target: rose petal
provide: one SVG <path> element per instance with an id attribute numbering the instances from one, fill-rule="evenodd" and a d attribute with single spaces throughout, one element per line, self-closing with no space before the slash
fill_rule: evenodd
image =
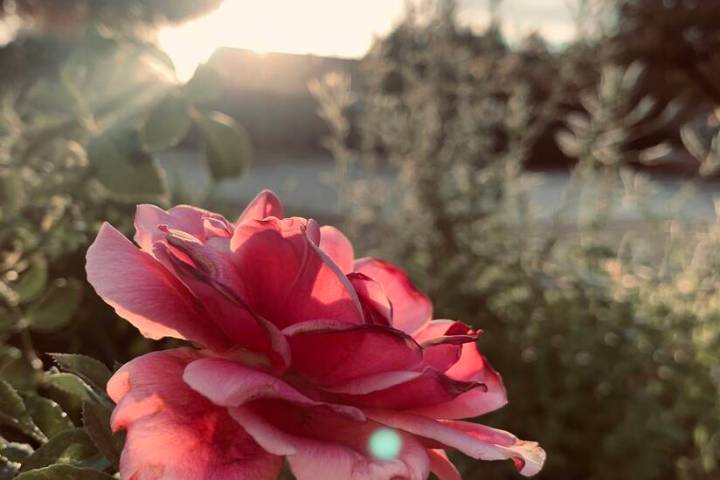
<path id="1" fill-rule="evenodd" d="M 231 241 L 235 263 L 240 271 L 246 287 L 246 300 L 252 310 L 281 328 L 304 321 L 320 319 L 335 319 L 362 324 L 362 313 L 354 291 L 346 278 L 315 244 L 320 234 L 315 222 L 296 218 L 278 219 L 270 218 L 262 221 L 251 221 L 238 226 Z"/>
<path id="2" fill-rule="evenodd" d="M 488 460 L 497 460 L 512 459 L 521 474 L 527 476 L 533 475 L 540 471 L 545 459 L 545 452 L 534 442 L 521 441 L 508 432 L 469 422 L 445 421 L 437 421 L 427 417 L 400 412 L 384 410 L 365 410 L 368 418 L 415 435 L 435 441 L 446 447 L 453 448 L 475 459 Z"/>
<path id="3" fill-rule="evenodd" d="M 444 372 L 458 361 L 461 355 L 461 350 L 463 348 L 459 345 L 445 344 L 441 344 L 425 348 L 423 348 L 423 353 L 424 363 L 428 366 L 440 372 Z"/>
<path id="4" fill-rule="evenodd" d="M 505 431 L 470 422 L 450 421 L 449 420 L 441 423 L 469 435 L 478 441 L 496 445 L 499 451 L 498 459 L 507 458 L 511 458 L 519 472 L 525 476 L 532 476 L 540 472 L 546 459 L 546 452 L 539 446 L 537 442 L 532 442 L 520 440 L 510 433 Z"/>
<path id="5" fill-rule="evenodd" d="M 313 279 L 314 284 L 313 293 L 322 293 L 316 296 L 325 303 L 317 311 L 311 310 L 305 312 L 306 319 L 337 318 L 345 322 L 360 323 L 364 322 L 362 310 L 357 294 L 349 280 L 332 260 L 319 246 L 319 237 L 320 233 L 317 223 L 311 219 L 308 223 L 308 228 L 306 232 L 306 238 L 311 249 L 317 257 L 321 265 L 319 272 Z M 336 315 L 327 311 L 327 305 L 342 303 L 342 310 Z M 306 276 L 312 269 L 305 269 Z M 337 297 L 343 299 L 338 302 Z M 297 284 L 303 284 L 300 280 Z M 298 290 L 294 293 L 298 296 Z"/>
<path id="6" fill-rule="evenodd" d="M 437 319 L 429 322 L 422 328 L 414 333 L 413 336 L 418 343 L 423 344 L 432 345 L 440 343 L 449 343 L 446 337 L 456 337 L 473 336 L 478 337 L 483 332 L 474 330 L 469 326 L 463 322 L 444 319 Z M 464 341 L 460 342 L 449 342 L 452 343 L 468 343 Z"/>
<path id="7" fill-rule="evenodd" d="M 443 372 L 447 370 L 460 360 L 463 344 L 475 342 L 481 333 L 475 332 L 468 326 L 461 322 L 446 320 L 433 320 L 414 335 L 415 340 L 423 346 L 423 355 L 426 365 Z"/>
<path id="8" fill-rule="evenodd" d="M 191 340 L 214 350 L 222 351 L 230 347 L 228 340 L 208 318 L 207 313 L 188 290 L 171 274 L 149 255 L 139 250 L 118 231 L 106 223 L 101 228 L 96 239 L 88 250 L 86 267 L 88 280 L 105 302 L 112 306 L 119 316 L 123 317 L 140 330 L 144 336 L 154 339 L 169 337 Z"/>
<path id="9" fill-rule="evenodd" d="M 399 431 L 402 446 L 397 459 L 385 460 L 373 458 L 368 449 L 370 436 L 382 426 L 372 422 L 359 423 L 323 410 L 302 408 L 285 405 L 280 402 L 256 402 L 256 405 L 231 408 L 231 414 L 266 451 L 286 455 L 291 469 L 297 480 L 337 479 L 360 480 L 389 480 L 394 479 L 425 480 L 429 473 L 429 463 L 425 449 L 411 436 Z"/>
<path id="10" fill-rule="evenodd" d="M 326 322 L 307 322 L 300 327 L 284 331 L 289 343 L 293 362 L 292 368 L 306 378 L 323 385 L 334 385 L 388 371 L 409 370 L 420 365 L 422 354 L 419 346 L 406 334 L 388 327 L 367 324 L 336 328 L 328 327 Z"/>
<path id="11" fill-rule="evenodd" d="M 282 203 L 276 195 L 268 189 L 264 189 L 251 201 L 236 221 L 234 225 L 239 225 L 246 222 L 254 220 L 261 220 L 272 216 L 280 219 L 284 216 Z"/>
<path id="12" fill-rule="evenodd" d="M 224 224 L 229 224 L 221 215 L 202 209 L 186 205 L 180 205 L 165 211 L 156 206 L 148 204 L 141 204 L 136 207 L 136 213 L 134 222 L 136 231 L 134 239 L 143 251 L 152 254 L 153 250 L 152 245 L 156 241 L 165 237 L 158 227 L 163 225 L 169 228 L 182 231 L 203 241 L 206 237 L 206 219 L 213 219 L 217 222 Z"/>
<path id="13" fill-rule="evenodd" d="M 204 236 L 209 239 L 216 237 L 226 239 L 230 239 L 234 230 L 234 227 L 227 220 L 210 217 L 205 217 L 203 221 Z M 225 248 L 229 250 L 229 242 L 225 242 L 228 247 Z"/>
<path id="14" fill-rule="evenodd" d="M 336 228 L 331 226 L 323 226 L 320 230 L 320 241 L 319 246 L 341 270 L 345 274 L 349 273 L 353 271 L 354 254 L 352 244 L 344 234 Z"/>
<path id="15" fill-rule="evenodd" d="M 108 393 L 118 404 L 112 418 L 113 429 L 127 429 L 127 436 L 120 462 L 120 474 L 123 479 L 154 479 L 203 480 L 210 478 L 227 478 L 253 480 L 270 480 L 276 478 L 282 466 L 282 458 L 266 453 L 232 418 L 224 408 L 219 408 L 185 385 L 181 377 L 186 364 L 195 358 L 195 354 L 186 349 L 153 352 L 139 357 L 125 365 L 113 376 L 108 385 Z"/>
<path id="16" fill-rule="evenodd" d="M 429 299 L 416 288 L 402 270 L 387 262 L 371 258 L 364 258 L 355 261 L 354 271 L 364 274 L 381 284 L 393 307 L 393 326 L 410 334 L 414 333 L 426 324 L 432 318 L 432 305 Z"/>
<path id="17" fill-rule="evenodd" d="M 464 393 L 475 390 L 484 391 L 486 387 L 482 383 L 456 381 L 433 369 L 426 369 L 417 376 L 405 382 L 393 385 L 387 388 L 373 391 L 363 395 L 340 395 L 343 401 L 357 406 L 364 407 L 396 409 L 418 409 L 440 404 L 445 404 L 455 399 Z"/>
<path id="18" fill-rule="evenodd" d="M 423 375 L 423 372 L 411 371 L 390 371 L 351 380 L 346 383 L 323 387 L 323 390 L 332 393 L 354 395 L 363 395 L 380 390 L 384 390 L 397 385 L 406 383 Z"/>
<path id="19" fill-rule="evenodd" d="M 439 480 L 462 480 L 461 476 L 454 464 L 449 460 L 443 449 L 428 449 L 427 451 L 430 462 L 430 471 L 437 476 Z"/>
<path id="20" fill-rule="evenodd" d="M 228 360 L 214 358 L 198 359 L 186 367 L 183 377 L 184 381 L 194 390 L 201 394 L 217 405 L 227 407 L 236 407 L 258 399 L 279 399 L 306 406 L 325 406 L 341 414 L 346 415 L 359 421 L 365 421 L 364 414 L 358 409 L 346 406 L 329 404 L 312 400 L 296 390 L 279 378 Z"/>
<path id="21" fill-rule="evenodd" d="M 160 246 L 168 246 L 168 252 L 174 258 L 181 254 L 180 260 L 185 267 L 192 269 L 192 276 L 206 283 L 220 283 L 242 297 L 244 290 L 243 280 L 237 267 L 232 261 L 229 249 L 224 248 L 216 242 L 203 242 L 181 231 L 168 228 L 165 231 L 165 238 L 156 243 L 155 250 Z"/>
<path id="22" fill-rule="evenodd" d="M 357 293 L 366 323 L 376 324 L 390 326 L 392 321 L 392 306 L 384 290 L 380 284 L 372 279 L 361 273 L 354 272 L 347 275 L 350 282 Z"/>
<path id="23" fill-rule="evenodd" d="M 455 380 L 466 382 L 478 382 L 486 385 L 486 390 L 474 389 L 464 393 L 447 402 L 415 409 L 415 413 L 435 418 L 451 419 L 470 418 L 485 414 L 496 410 L 507 404 L 507 394 L 500 375 L 490 365 L 487 361 L 478 351 L 475 343 L 468 343 L 463 345 L 460 359 L 444 373 L 449 377 Z"/>
<path id="24" fill-rule="evenodd" d="M 166 241 L 159 241 L 155 243 L 156 258 L 171 268 L 206 309 L 220 329 L 238 347 L 244 348 L 267 355 L 278 371 L 284 370 L 289 364 L 289 349 L 285 340 L 274 325 L 253 313 L 243 299 L 244 287 L 238 271 L 227 255 L 199 241 L 186 238 L 172 230 L 168 230 Z"/>

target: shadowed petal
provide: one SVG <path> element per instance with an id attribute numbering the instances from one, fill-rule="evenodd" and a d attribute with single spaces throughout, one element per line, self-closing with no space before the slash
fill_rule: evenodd
<path id="1" fill-rule="evenodd" d="M 152 353 L 139 357 L 125 365 L 113 376 L 108 385 L 108 393 L 118 404 L 112 418 L 113 430 L 127 430 L 127 438 L 120 462 L 120 472 L 123 479 L 149 479 L 200 480 L 212 479 L 275 480 L 282 466 L 282 458 L 266 452 L 235 422 L 225 409 L 216 406 L 184 384 L 182 380 L 182 373 L 187 363 L 195 358 L 195 354 L 186 348 Z"/>
<path id="2" fill-rule="evenodd" d="M 367 323 L 391 326 L 392 322 L 392 306 L 381 284 L 361 273 L 354 272 L 347 275 L 347 277 L 357 293 L 362 309 L 366 324 Z"/>
<path id="3" fill-rule="evenodd" d="M 429 463 L 426 451 L 412 436 L 399 431 L 402 443 L 397 459 L 387 460 L 374 459 L 369 450 L 369 440 L 372 434 L 383 426 L 372 422 L 360 423 L 317 408 L 302 408 L 277 402 L 256 402 L 256 405 L 231 408 L 231 414 L 265 450 L 277 454 L 287 455 L 288 462 L 295 477 L 299 480 L 341 479 L 346 480 L 425 480 L 429 473 Z"/>
<path id="4" fill-rule="evenodd" d="M 197 360 L 189 364 L 185 370 L 183 377 L 185 382 L 194 390 L 201 394 L 217 405 L 227 407 L 235 407 L 259 399 L 279 399 L 307 406 L 325 406 L 339 413 L 361 421 L 365 420 L 364 414 L 359 410 L 353 407 L 328 404 L 312 400 L 296 390 L 279 378 L 228 360 L 213 358 L 206 358 Z"/>
<path id="5" fill-rule="evenodd" d="M 322 385 L 334 385 L 389 371 L 409 370 L 420 365 L 422 355 L 419 345 L 404 333 L 381 325 L 354 325 L 347 327 L 328 327 L 326 322 L 305 322 L 283 332 L 287 337 L 293 360 L 293 369 L 307 378 Z"/>
<path id="6" fill-rule="evenodd" d="M 455 399 L 464 393 L 476 390 L 483 392 L 486 388 L 484 384 L 473 382 L 466 382 L 454 380 L 433 369 L 425 369 L 420 374 L 400 383 L 362 395 L 340 395 L 345 402 L 362 407 L 397 409 L 418 409 L 435 405 L 442 405 Z"/>
<path id="7" fill-rule="evenodd" d="M 334 385 L 332 387 L 324 386 L 323 390 L 331 393 L 353 395 L 363 395 L 380 390 L 384 390 L 397 385 L 406 383 L 423 375 L 423 372 L 411 371 L 388 371 L 352 380 L 342 384 Z"/>
<path id="8" fill-rule="evenodd" d="M 199 300 L 223 333 L 233 342 L 235 346 L 266 354 L 279 370 L 283 370 L 289 362 L 287 345 L 275 326 L 254 314 L 244 301 L 242 293 L 244 289 L 239 273 L 228 256 L 201 242 L 183 239 L 173 231 L 167 233 L 167 241 L 160 241 L 155 244 L 156 258 L 164 264 L 168 264 L 174 273 Z"/>

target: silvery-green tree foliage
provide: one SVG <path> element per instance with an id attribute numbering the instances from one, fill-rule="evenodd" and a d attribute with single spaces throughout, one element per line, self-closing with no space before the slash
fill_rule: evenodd
<path id="1" fill-rule="evenodd" d="M 714 479 L 720 472 L 718 435 L 720 428 L 718 365 L 720 328 L 715 286 L 718 282 L 717 225 L 712 222 L 691 224 L 657 215 L 651 172 L 661 164 L 675 162 L 682 145 L 656 133 L 679 128 L 687 112 L 682 105 L 647 92 L 648 67 L 641 63 L 608 63 L 603 34 L 591 42 L 586 39 L 560 53 L 538 48 L 538 39 L 508 48 L 496 23 L 480 35 L 458 27 L 454 2 L 437 1 L 427 9 L 412 10 L 388 37 L 379 40 L 364 61 L 365 76 L 355 89 L 340 75 L 313 86 L 332 134 L 327 143 L 338 163 L 338 179 L 354 242 L 364 243 L 385 255 L 415 266 L 413 277 L 440 300 L 435 318 L 475 318 L 475 325 L 503 338 L 480 342 L 482 349 L 505 374 L 511 408 L 496 417 L 522 435 L 536 437 L 549 452 L 542 478 L 632 479 Z M 547 136 L 555 138 L 572 167 L 559 204 L 551 208 L 533 195 L 526 167 L 538 161 L 538 144 Z M 615 215 L 623 204 L 631 204 L 642 216 L 631 224 Z M 514 478 L 500 465 L 496 471 L 483 470 L 484 478 Z M 674 199 L 664 198 L 664 212 L 672 211 Z M 463 473 L 468 479 L 477 473 L 470 466 Z"/>

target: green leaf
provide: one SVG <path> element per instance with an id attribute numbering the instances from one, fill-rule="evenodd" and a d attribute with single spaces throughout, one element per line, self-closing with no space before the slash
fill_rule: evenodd
<path id="1" fill-rule="evenodd" d="M 699 160 L 704 160 L 709 153 L 709 149 L 702 137 L 692 126 L 688 125 L 682 127 L 680 131 L 681 139 L 687 151 L 694 157 Z"/>
<path id="2" fill-rule="evenodd" d="M 47 381 L 49 385 L 78 399 L 83 400 L 91 400 L 92 388 L 79 377 L 71 373 L 53 373 L 47 376 Z"/>
<path id="3" fill-rule="evenodd" d="M 0 381 L 0 412 L 9 416 L 12 418 L 20 418 L 27 415 L 27 411 L 21 396 L 16 392 L 14 388 L 4 381 Z"/>
<path id="4" fill-rule="evenodd" d="M 34 388 L 38 376 L 36 372 L 25 357 L 20 349 L 10 345 L 0 346 L 0 379 L 6 381 L 15 388 L 21 390 L 29 390 Z"/>
<path id="5" fill-rule="evenodd" d="M 0 204 L 3 205 L 3 216 L 17 213 L 25 202 L 27 194 L 20 173 L 11 170 L 0 172 Z"/>
<path id="6" fill-rule="evenodd" d="M 97 448 L 103 456 L 114 464 L 117 464 L 124 441 L 122 433 L 113 433 L 110 426 L 110 422 L 112 409 L 95 402 L 83 402 L 82 409 L 83 422 L 84 427 Z"/>
<path id="7" fill-rule="evenodd" d="M 10 480 L 16 478 L 17 472 L 18 472 L 19 464 L 1 455 L 0 456 L 0 480 Z"/>
<path id="8" fill-rule="evenodd" d="M 28 309 L 27 318 L 30 329 L 40 332 L 54 332 L 65 326 L 71 319 L 81 302 L 83 290 L 82 284 L 78 281 L 73 279 L 68 280 L 62 279 L 56 279 L 40 301 L 34 304 Z"/>
<path id="9" fill-rule="evenodd" d="M 207 113 L 196 111 L 194 117 L 195 122 L 205 138 L 208 162 L 212 176 L 216 179 L 233 178 L 242 174 L 250 160 L 252 150 L 249 138 L 245 130 L 230 117 L 218 112 L 211 112 Z"/>
<path id="10" fill-rule="evenodd" d="M 16 477 L 17 480 L 114 480 L 114 477 L 102 472 L 95 470 L 75 467 L 67 465 L 52 465 L 52 466 L 25 472 Z"/>
<path id="11" fill-rule="evenodd" d="M 96 456 L 98 452 L 87 433 L 82 429 L 74 429 L 62 433 L 54 437 L 38 449 L 22 463 L 21 472 L 37 469 L 58 463 L 63 464 L 80 464 Z"/>
<path id="12" fill-rule="evenodd" d="M 153 197 L 163 197 L 166 193 L 166 183 L 162 172 L 148 153 L 143 151 L 137 132 L 126 129 L 112 129 L 92 138 L 88 145 L 88 159 L 94 170 L 97 180 L 111 193 L 122 198 L 133 199 Z"/>
<path id="13" fill-rule="evenodd" d="M 0 454 L 4 458 L 15 463 L 20 463 L 30 456 L 33 452 L 33 448 L 29 444 L 13 442 L 3 442 L 3 444 L 0 448 Z"/>
<path id="14" fill-rule="evenodd" d="M 73 424 L 66 412 L 55 402 L 49 399 L 36 395 L 27 395 L 24 399 L 26 407 L 33 421 L 44 434 L 50 439 L 60 433 L 74 428 Z"/>
<path id="15" fill-rule="evenodd" d="M 22 398 L 12 386 L 4 381 L 0 381 L 0 424 L 14 427 L 37 441 L 43 441 L 47 438 L 38 428 L 34 423 L 30 415 Z"/>
<path id="16" fill-rule="evenodd" d="M 102 392 L 105 391 L 106 385 L 112 375 L 111 371 L 101 362 L 85 355 L 75 354 L 52 353 L 54 354 L 49 354 L 61 369 L 76 374 L 97 390 Z"/>
<path id="17" fill-rule="evenodd" d="M 48 269 L 46 260 L 38 254 L 29 259 L 29 263 L 28 268 L 23 271 L 19 276 L 18 281 L 13 285 L 13 289 L 17 295 L 17 302 L 21 304 L 26 303 L 38 297 L 44 291 L 48 278 Z"/>
<path id="18" fill-rule="evenodd" d="M 78 107 L 78 98 L 65 82 L 55 80 L 43 79 L 34 83 L 27 93 L 27 101 L 32 108 L 47 114 L 51 113 L 60 114 L 75 113 Z"/>
<path id="19" fill-rule="evenodd" d="M 191 119 L 189 113 L 189 106 L 187 100 L 174 94 L 168 94 L 154 107 L 141 132 L 143 144 L 147 150 L 152 152 L 166 149 L 177 145 L 187 134 L 191 126 Z"/>
<path id="20" fill-rule="evenodd" d="M 206 103 L 214 101 L 220 98 L 224 89 L 222 79 L 216 69 L 212 66 L 206 63 L 199 66 L 192 77 L 183 88 L 184 94 L 189 101 L 195 103 Z"/>

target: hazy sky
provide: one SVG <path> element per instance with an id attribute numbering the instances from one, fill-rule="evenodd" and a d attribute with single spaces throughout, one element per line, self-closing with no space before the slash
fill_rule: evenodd
<path id="1" fill-rule="evenodd" d="M 159 40 L 176 63 L 180 78 L 189 76 L 197 64 L 207 59 L 217 46 L 228 46 L 252 49 L 261 52 L 271 51 L 352 57 L 359 57 L 367 50 L 374 36 L 388 31 L 402 13 L 407 0 L 264 0 L 258 1 L 227 0 L 218 10 L 205 17 L 179 27 L 162 31 Z M 505 31 L 511 38 L 519 37 L 538 29 L 551 41 L 562 42 L 571 38 L 574 32 L 567 4 L 568 0 L 503 0 L 501 10 Z M 487 22 L 487 0 L 461 0 L 461 17 L 464 21 L 478 26 Z"/>

